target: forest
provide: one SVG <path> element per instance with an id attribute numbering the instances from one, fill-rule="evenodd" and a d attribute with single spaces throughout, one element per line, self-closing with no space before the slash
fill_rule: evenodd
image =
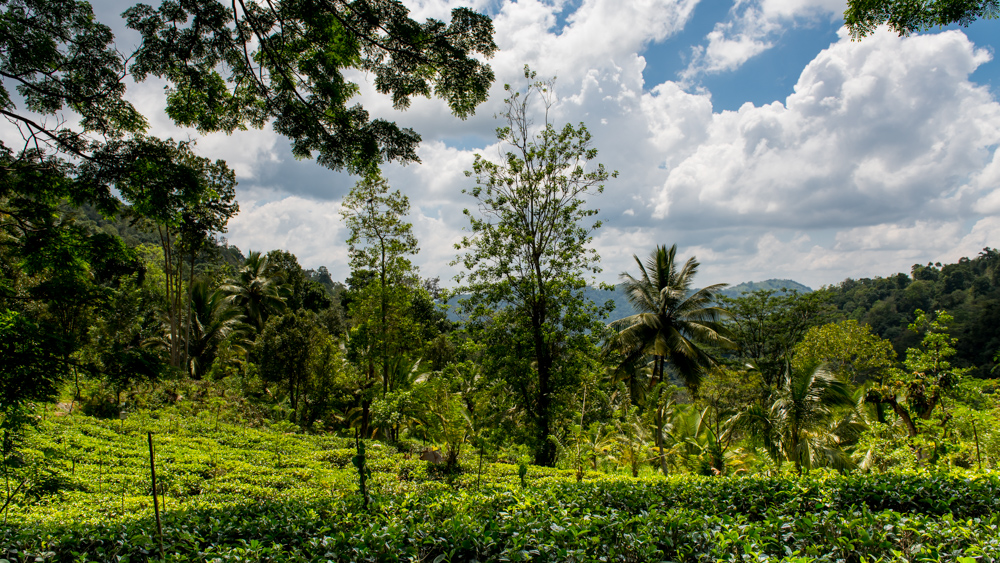
<path id="1" fill-rule="evenodd" d="M 552 121 L 553 87 L 525 65 L 523 83 L 508 86 L 496 133 L 504 158 L 477 156 L 467 175 L 467 235 L 455 247 L 456 280 L 421 277 L 408 194 L 381 173 L 385 163 L 417 161 L 418 133 L 366 113 L 348 71 L 366 71 L 401 110 L 414 96 L 441 97 L 457 117 L 472 115 L 495 79 L 486 61 L 497 51 L 489 18 L 461 7 L 450 21 L 417 22 L 396 2 L 165 2 L 157 8 L 137 3 L 124 16 L 143 41 L 138 51 L 125 56 L 86 3 L 69 0 L 0 0 L 0 111 L 21 134 L 0 147 L 0 418 L 3 477 L 0 561 L 746 561 L 993 561 L 1000 557 L 1000 405 L 996 373 L 1000 360 L 1000 251 L 990 248 L 952 264 L 929 263 L 889 277 L 851 279 L 810 292 L 795 284 L 726 293 L 726 284 L 699 284 L 699 261 L 667 241 L 634 250 L 634 263 L 615 286 L 596 286 L 601 260 L 591 244 L 603 223 L 589 201 L 619 174 L 601 165 L 587 126 Z M 236 173 L 223 161 L 198 156 L 191 142 L 157 138 L 126 96 L 126 78 L 166 80 L 169 119 L 206 133 L 270 127 L 291 142 L 294 154 L 358 177 L 341 211 L 350 263 L 349 277 L 336 281 L 326 267 L 306 270 L 287 249 L 236 249 L 224 236 L 238 210 Z"/>

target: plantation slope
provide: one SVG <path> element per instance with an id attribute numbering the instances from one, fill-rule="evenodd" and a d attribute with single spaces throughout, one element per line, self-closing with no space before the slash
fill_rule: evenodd
<path id="1" fill-rule="evenodd" d="M 996 475 L 895 474 L 839 477 L 678 477 L 645 479 L 590 473 L 578 484 L 572 472 L 530 467 L 522 489 L 515 465 L 488 462 L 480 479 L 475 458 L 462 459 L 467 471 L 451 477 L 378 443 L 369 444 L 373 504 L 367 512 L 360 505 L 351 439 L 286 433 L 282 424 L 269 429 L 246 429 L 203 418 L 133 415 L 125 421 L 102 421 L 80 416 L 52 418 L 28 439 L 20 466 L 12 469 L 11 481 L 27 483 L 10 506 L 0 533 L 0 557 L 10 561 L 144 561 L 161 559 L 150 490 L 146 431 L 153 431 L 163 495 L 162 513 L 165 560 L 174 561 L 885 561 L 994 561 L 1000 558 L 1000 481 Z"/>

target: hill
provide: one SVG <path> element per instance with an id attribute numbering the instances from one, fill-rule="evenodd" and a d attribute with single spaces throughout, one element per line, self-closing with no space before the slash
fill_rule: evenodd
<path id="1" fill-rule="evenodd" d="M 721 293 L 727 297 L 734 298 L 738 297 L 743 293 L 748 293 L 761 290 L 778 290 L 795 291 L 801 294 L 813 292 L 813 290 L 807 286 L 790 279 L 769 279 L 761 282 L 745 282 L 725 288 Z"/>
<path id="2" fill-rule="evenodd" d="M 618 284 L 613 290 L 605 290 L 594 287 L 585 288 L 585 296 L 596 303 L 602 304 L 610 300 L 615 305 L 607 321 L 610 322 L 634 314 L 635 310 L 629 302 L 622 285 Z M 814 290 L 791 279 L 770 279 L 765 281 L 755 282 L 745 282 L 728 287 L 721 292 L 725 297 L 738 297 L 744 292 L 750 292 L 760 290 L 792 290 L 800 293 L 808 293 Z M 444 303 L 451 306 L 448 311 L 448 319 L 454 323 L 462 320 L 461 316 L 457 313 L 454 306 L 463 297 L 459 295 Z"/>

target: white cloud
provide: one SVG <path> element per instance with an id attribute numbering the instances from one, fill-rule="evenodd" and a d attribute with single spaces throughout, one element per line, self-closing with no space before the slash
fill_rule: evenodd
<path id="1" fill-rule="evenodd" d="M 1000 140 L 1000 107 L 986 89 L 968 82 L 968 74 L 990 57 L 984 50 L 978 50 L 958 31 L 902 39 L 883 32 L 859 44 L 845 39 L 819 54 L 805 69 L 785 105 L 777 102 L 759 108 L 747 103 L 738 111 L 713 114 L 705 140 L 671 171 L 654 201 L 658 217 L 712 216 L 717 221 L 799 228 L 810 226 L 856 226 L 909 217 L 932 217 L 968 213 L 982 191 L 993 187 L 969 183 L 991 159 Z"/>
<path id="2" fill-rule="evenodd" d="M 340 204 L 333 202 L 321 202 L 297 196 L 290 196 L 271 202 L 240 201 L 240 213 L 229 222 L 228 240 L 245 252 L 250 250 L 267 251 L 274 249 L 285 249 L 296 255 L 301 265 L 307 268 L 325 265 L 333 271 L 346 271 L 347 261 L 347 251 L 345 243 L 347 235 L 340 216 Z"/>
<path id="3" fill-rule="evenodd" d="M 954 222 L 934 221 L 917 221 L 911 225 L 883 224 L 850 229 L 837 233 L 834 250 L 843 252 L 864 251 L 894 251 L 920 248 L 926 251 L 937 252 L 947 249 L 953 241 L 960 239 L 964 233 L 960 224 Z"/>
<path id="4" fill-rule="evenodd" d="M 718 22 L 706 36 L 707 46 L 700 45 L 692 47 L 692 56 L 688 66 L 680 75 L 684 82 L 689 83 L 701 75 L 735 70 L 757 55 L 772 48 L 789 25 L 806 24 L 817 18 L 831 18 L 843 13 L 846 6 L 844 0 L 765 0 L 756 2 L 737 0 L 730 12 L 730 18 L 726 21 Z"/>
<path id="5" fill-rule="evenodd" d="M 474 183 L 462 173 L 471 168 L 472 154 L 495 155 L 493 114 L 502 108 L 504 82 L 521 83 L 523 64 L 528 63 L 543 77 L 557 76 L 559 102 L 552 112 L 560 124 L 586 122 L 600 151 L 599 161 L 622 174 L 589 203 L 600 210 L 605 224 L 593 242 L 603 259 L 604 280 L 613 281 L 621 271 L 634 271 L 633 253 L 643 257 L 657 244 L 679 243 L 682 256 L 696 255 L 702 263 L 699 283 L 732 282 L 787 276 L 814 287 L 852 276 L 888 275 L 931 260 L 951 261 L 997 243 L 1000 232 L 1000 107 L 987 90 L 969 81 L 969 74 L 990 57 L 956 31 L 901 39 L 884 32 L 854 44 L 843 37 L 803 69 L 782 69 L 800 76 L 794 92 L 784 100 L 760 106 L 746 104 L 737 111 L 713 112 L 711 92 L 668 81 L 655 86 L 643 84 L 646 46 L 675 36 L 691 19 L 696 2 L 689 0 L 624 3 L 600 0 L 578 2 L 474 0 L 473 7 L 494 14 L 500 52 L 490 62 L 498 78 L 489 99 L 469 121 L 455 119 L 441 100 L 415 99 L 409 111 L 396 113 L 360 72 L 361 101 L 368 110 L 421 133 L 420 164 L 385 167 L 387 178 L 411 198 L 412 220 L 422 250 L 417 260 L 424 276 L 452 277 L 453 246 L 467 222 L 461 211 L 474 201 L 460 192 Z M 244 249 L 287 248 L 308 268 L 326 264 L 339 279 L 347 276 L 346 238 L 337 203 L 355 179 L 291 160 L 286 141 L 268 130 L 235 137 L 204 136 L 197 149 L 207 156 L 227 158 L 240 175 L 241 214 L 230 223 L 230 240 Z M 843 12 L 843 1 L 767 0 L 738 2 L 728 20 L 713 28 L 687 76 L 732 69 L 780 42 L 789 26 L 811 25 Z M 183 137 L 162 114 L 161 86 L 151 83 L 130 91 L 159 131 Z M 414 17 L 444 18 L 461 0 L 408 1 Z"/>
<path id="6" fill-rule="evenodd" d="M 745 10 L 735 21 L 719 22 L 706 37 L 708 46 L 696 46 L 692 48 L 692 59 L 687 68 L 680 74 L 683 81 L 689 81 L 703 73 L 715 73 L 734 70 L 751 58 L 771 48 L 774 44 L 769 38 L 776 30 L 781 29 L 777 22 L 767 19 L 759 9 L 750 8 Z"/>

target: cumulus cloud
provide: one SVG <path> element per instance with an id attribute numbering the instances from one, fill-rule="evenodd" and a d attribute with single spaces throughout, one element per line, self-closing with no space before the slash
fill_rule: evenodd
<path id="1" fill-rule="evenodd" d="M 587 123 L 600 162 L 622 174 L 588 203 L 605 223 L 592 242 L 602 257 L 602 280 L 613 282 L 621 271 L 634 271 L 633 253 L 643 257 L 656 245 L 678 243 L 682 256 L 696 255 L 702 263 L 699 284 L 788 277 L 815 287 L 851 276 L 888 275 L 928 261 L 951 261 L 997 243 L 1000 231 L 1000 106 L 987 89 L 968 79 L 991 55 L 956 30 L 901 39 L 885 32 L 854 43 L 843 36 L 803 68 L 782 70 L 800 76 L 791 95 L 771 103 L 717 112 L 710 91 L 690 88 L 705 73 L 730 71 L 777 45 L 792 26 L 826 25 L 844 9 L 843 0 L 741 0 L 707 35 L 679 82 L 643 83 L 648 45 L 672 39 L 691 21 L 695 0 L 611 1 L 414 0 L 406 3 L 415 18 L 448 19 L 451 8 L 465 4 L 493 15 L 500 52 L 490 62 L 497 78 L 489 99 L 470 120 L 457 120 L 441 100 L 415 99 L 409 111 L 397 112 L 362 73 L 351 74 L 362 85 L 358 100 L 372 113 L 418 131 L 424 140 L 419 149 L 420 164 L 385 166 L 385 176 L 410 197 L 413 228 L 422 249 L 417 261 L 423 275 L 449 280 L 457 270 L 449 265 L 467 221 L 461 211 L 474 201 L 460 192 L 475 183 L 462 172 L 470 169 L 474 153 L 495 157 L 494 114 L 502 110 L 503 83 L 522 84 L 525 62 L 543 77 L 558 76 L 553 117 L 559 123 Z M 243 249 L 287 248 L 305 267 L 328 266 L 337 278 L 347 277 L 346 232 L 339 215 L 339 202 L 356 180 L 292 158 L 286 141 L 265 130 L 235 137 L 202 136 L 197 149 L 207 156 L 226 158 L 239 174 L 241 214 L 230 223 L 229 239 Z M 198 136 L 172 127 L 162 113 L 162 85 L 151 83 L 129 90 L 160 134 Z"/>
<path id="2" fill-rule="evenodd" d="M 685 83 L 692 83 L 701 75 L 734 70 L 750 59 L 767 50 L 771 49 L 789 25 L 807 24 L 817 18 L 830 18 L 844 12 L 845 4 L 843 0 L 763 0 L 758 2 L 748 1 L 737 1 L 731 10 L 729 19 L 715 24 L 713 30 L 706 35 L 707 45 L 692 46 L 692 55 L 688 66 L 679 75 Z"/>
<path id="3" fill-rule="evenodd" d="M 327 265 L 331 270 L 346 271 L 348 261 L 346 244 L 347 234 L 342 222 L 339 202 L 320 202 L 298 196 L 289 196 L 276 201 L 262 202 L 250 200 L 240 201 L 240 213 L 229 222 L 228 239 L 245 252 L 251 250 L 266 251 L 277 249 L 287 250 L 296 255 L 300 263 L 307 268 Z"/>
<path id="4" fill-rule="evenodd" d="M 684 221 L 696 210 L 702 223 L 706 214 L 716 221 L 788 227 L 851 226 L 904 218 L 968 212 L 985 185 L 976 189 L 968 182 L 992 159 L 995 145 L 1000 141 L 1000 108 L 987 89 L 968 82 L 968 75 L 991 56 L 985 50 L 977 50 L 959 31 L 902 39 L 884 32 L 861 44 L 844 39 L 821 53 L 805 69 L 788 100 L 758 107 L 746 103 L 739 111 L 714 114 L 706 124 L 707 137 L 687 158 L 672 169 L 655 201 L 656 215 Z"/>

